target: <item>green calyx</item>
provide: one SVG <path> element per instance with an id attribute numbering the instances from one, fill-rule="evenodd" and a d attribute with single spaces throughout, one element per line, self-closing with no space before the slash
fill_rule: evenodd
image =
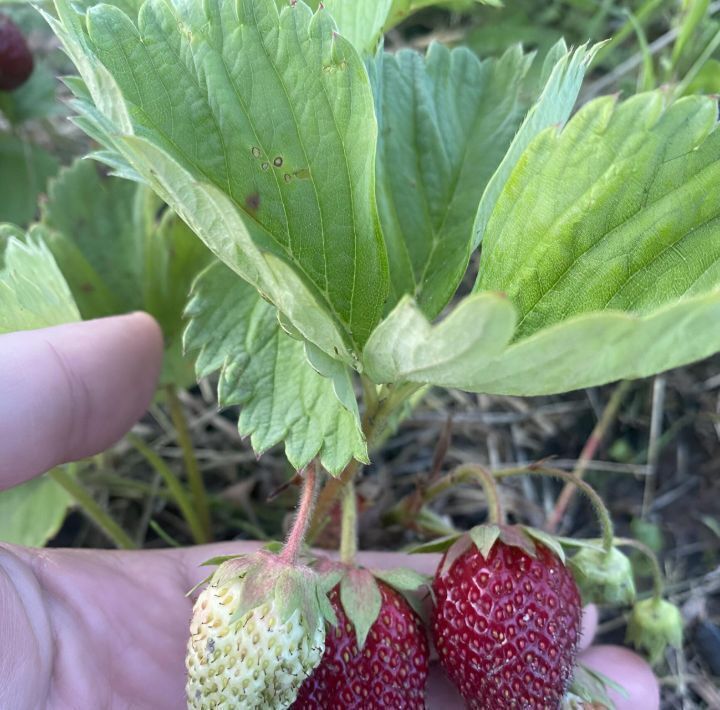
<path id="1" fill-rule="evenodd" d="M 653 598 L 637 602 L 633 608 L 628 622 L 626 640 L 634 644 L 636 648 L 646 651 L 652 664 L 656 664 L 661 661 L 668 645 L 677 648 L 682 648 L 683 622 L 681 614 L 677 606 L 661 598 Z"/>
<path id="2" fill-rule="evenodd" d="M 325 566 L 334 569 L 336 574 L 340 574 L 339 585 L 339 596 L 343 610 L 355 631 L 358 648 L 362 649 L 369 633 L 380 613 L 382 606 L 382 596 L 380 584 L 386 584 L 401 593 L 415 611 L 420 614 L 418 592 L 423 587 L 429 588 L 430 582 L 429 577 L 408 569 L 402 568 L 388 570 L 366 569 L 331 563 Z"/>
<path id="3" fill-rule="evenodd" d="M 251 555 L 236 557 L 223 561 L 209 581 L 211 585 L 222 586 L 238 580 L 242 580 L 242 590 L 239 605 L 233 616 L 233 620 L 239 620 L 249 612 L 265 603 L 272 602 L 277 611 L 280 622 L 285 622 L 299 609 L 302 622 L 311 631 L 325 621 L 336 625 L 337 619 L 327 596 L 340 577 L 332 571 L 319 572 L 303 564 L 288 564 L 272 553 L 261 551 Z"/>
<path id="4" fill-rule="evenodd" d="M 614 605 L 632 604 L 635 599 L 636 593 L 631 562 L 628 557 L 616 548 L 612 548 L 609 552 L 588 548 L 584 548 L 571 558 L 569 562 L 583 599 L 585 603 L 591 603 Z"/>
<path id="5" fill-rule="evenodd" d="M 556 538 L 546 532 L 527 526 L 490 523 L 474 527 L 467 532 L 457 537 L 450 536 L 438 544 L 432 551 L 438 551 L 447 550 L 443 563 L 439 572 L 441 576 L 447 573 L 457 559 L 474 546 L 486 559 L 498 541 L 510 547 L 517 547 L 531 557 L 536 557 L 538 544 L 551 550 L 560 560 L 564 565 L 565 561 L 564 550 Z M 425 549 L 412 550 L 421 552 L 430 551 Z"/>

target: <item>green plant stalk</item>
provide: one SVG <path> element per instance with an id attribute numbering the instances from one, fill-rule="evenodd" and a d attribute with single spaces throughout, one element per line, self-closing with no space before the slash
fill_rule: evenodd
<path id="1" fill-rule="evenodd" d="M 306 468 L 302 491 L 295 520 L 279 558 L 289 564 L 295 564 L 297 560 L 308 530 L 315 503 L 317 485 L 317 463 L 312 463 Z"/>
<path id="2" fill-rule="evenodd" d="M 600 63 L 614 50 L 617 45 L 622 43 L 633 31 L 633 24 L 629 18 L 607 44 L 606 44 L 598 51 L 592 64 L 596 66 Z M 635 20 L 641 27 L 645 21 L 649 20 L 656 11 L 662 6 L 665 0 L 646 0 L 635 14 Z"/>
<path id="3" fill-rule="evenodd" d="M 369 452 L 371 452 L 376 442 L 381 440 L 390 419 L 395 412 L 423 386 L 412 383 L 405 383 L 394 388 L 385 386 L 378 395 L 373 394 L 365 403 L 366 407 L 362 420 L 362 430 L 366 440 Z M 331 510 L 347 485 L 354 480 L 363 465 L 354 458 L 339 476 L 330 480 L 320 493 L 309 529 L 308 538 L 311 544 L 322 531 L 328 522 Z M 370 383 L 363 382 L 364 389 L 367 394 Z"/>
<path id="4" fill-rule="evenodd" d="M 493 474 L 482 466 L 475 464 L 465 464 L 458 467 L 425 490 L 422 497 L 424 505 L 443 493 L 459 484 L 474 482 L 480 484 L 486 497 L 488 512 L 488 522 L 492 524 L 504 524 L 506 520 Z"/>
<path id="5" fill-rule="evenodd" d="M 207 539 L 212 540 L 211 527 L 211 520 L 207 494 L 202 476 L 195 453 L 183 408 L 174 385 L 167 385 L 166 391 L 171 419 L 177 435 L 177 439 L 182 451 L 184 463 L 194 506 Z"/>
<path id="6" fill-rule="evenodd" d="M 614 542 L 617 546 L 630 547 L 637 550 L 648 559 L 651 565 L 651 572 L 653 580 L 653 597 L 657 600 L 662 599 L 664 594 L 664 581 L 662 572 L 657 557 L 651 549 L 646 545 L 638 540 L 630 538 L 615 538 Z"/>
<path id="7" fill-rule="evenodd" d="M 56 468 L 49 472 L 48 476 L 64 489 L 75 501 L 87 517 L 120 549 L 128 550 L 137 548 L 134 542 L 112 517 L 102 508 L 79 482 L 65 470 L 61 468 Z"/>
<path id="8" fill-rule="evenodd" d="M 190 529 L 194 541 L 198 544 L 205 544 L 208 540 L 205 531 L 193 507 L 192 502 L 179 479 L 161 457 L 155 452 L 139 437 L 133 434 L 128 434 L 127 439 L 138 451 L 162 478 L 170 494 L 175 501 Z"/>
<path id="9" fill-rule="evenodd" d="M 675 88 L 674 95 L 676 99 L 682 96 L 705 64 L 712 56 L 720 44 L 720 29 L 713 37 L 695 62 Z"/>
<path id="10" fill-rule="evenodd" d="M 343 563 L 350 565 L 354 564 L 358 548 L 358 514 L 356 492 L 353 482 L 349 482 L 344 488 L 342 498 L 342 519 L 340 553 L 340 558 Z"/>
<path id="11" fill-rule="evenodd" d="M 602 542 L 604 550 L 610 555 L 614 544 L 614 530 L 612 521 L 601 497 L 591 486 L 571 473 L 553 468 L 532 465 L 527 467 L 507 469 L 493 472 L 494 478 L 499 480 L 513 476 L 531 474 L 561 479 L 573 483 L 590 501 L 602 530 Z"/>
<path id="12" fill-rule="evenodd" d="M 633 384 L 629 379 L 620 383 L 613 392 L 600 418 L 583 447 L 572 475 L 578 479 L 582 479 L 601 442 L 604 438 L 610 426 L 615 419 L 622 403 Z M 577 489 L 575 483 L 567 482 L 562 490 L 552 513 L 549 517 L 546 528 L 551 532 L 556 531 Z"/>

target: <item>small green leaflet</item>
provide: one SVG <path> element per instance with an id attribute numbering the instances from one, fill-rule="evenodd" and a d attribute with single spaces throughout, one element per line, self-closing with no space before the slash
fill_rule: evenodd
<path id="1" fill-rule="evenodd" d="M 105 144 L 108 157 L 122 167 L 118 154 L 176 210 L 222 260 L 261 289 L 306 337 L 320 319 L 315 315 L 310 326 L 284 306 L 295 297 L 265 262 L 261 250 L 284 262 L 325 313 L 322 336 L 313 335 L 315 343 L 335 357 L 326 340 L 337 340 L 336 327 L 349 347 L 359 349 L 380 317 L 388 283 L 386 256 L 375 205 L 374 174 L 376 131 L 371 91 L 363 63 L 351 44 L 338 35 L 332 17 L 322 9 L 314 14 L 302 1 L 279 10 L 273 0 L 240 0 L 236 4 L 212 0 L 203 4 L 146 0 L 136 17 L 108 4 L 94 4 L 82 18 L 67 0 L 55 0 L 58 19 L 48 18 L 80 71 L 88 93 L 79 90 L 77 107 L 84 112 L 80 122 Z M 235 229 L 215 229 L 219 214 L 208 205 L 223 199 L 222 220 L 243 222 L 245 234 L 240 240 Z"/>
<path id="2" fill-rule="evenodd" d="M 205 246 L 173 212 L 169 210 L 146 188 L 121 179 L 103 177 L 94 162 L 79 159 L 51 182 L 47 202 L 43 208 L 43 223 L 50 230 L 48 243 L 72 291 L 83 318 L 87 320 L 142 309 L 152 314 L 161 325 L 166 340 L 162 382 L 185 386 L 194 382 L 193 362 L 182 355 L 182 331 L 185 325 L 182 317 L 193 279 L 210 261 L 211 255 Z"/>
<path id="3" fill-rule="evenodd" d="M 379 123 L 377 174 L 378 205 L 390 262 L 391 286 L 390 309 L 405 293 L 413 296 L 427 317 L 434 318 L 449 301 L 465 273 L 472 250 L 472 227 L 482 192 L 509 148 L 524 116 L 519 93 L 532 58 L 517 47 L 510 48 L 501 58 L 481 61 L 466 48 L 449 49 L 433 43 L 425 57 L 410 49 L 393 54 L 380 52 L 369 65 Z"/>
<path id="4" fill-rule="evenodd" d="M 20 239 L 21 231 L 3 225 L 0 229 L 0 334 L 23 330 L 36 329 L 81 320 L 69 288 L 51 253 L 43 241 L 43 230 L 36 226 L 26 238 Z"/>
<path id="5" fill-rule="evenodd" d="M 0 492 L 0 542 L 26 546 L 40 547 L 57 534 L 64 520 L 72 501 L 68 493 L 50 477 L 42 476 L 17 487 Z"/>
<path id="6" fill-rule="evenodd" d="M 560 132 L 552 128 L 538 135 L 518 162 L 503 189 L 485 235 L 479 281 L 482 290 L 465 299 L 440 323 L 432 327 L 412 301 L 403 300 L 373 334 L 363 354 L 367 371 L 378 383 L 401 379 L 486 393 L 532 395 L 567 391 L 620 379 L 643 377 L 708 356 L 720 349 L 720 200 L 714 187 L 720 179 L 720 140 L 713 101 L 696 97 L 682 100 L 665 109 L 662 93 L 637 96 L 617 107 L 614 99 L 600 99 L 589 104 Z M 494 337 L 475 337 L 472 322 Z M 422 347 L 416 337 L 422 331 L 425 341 Z M 491 294 L 504 291 L 509 300 Z"/>
<path id="7" fill-rule="evenodd" d="M 187 314 L 191 319 L 185 335 L 185 346 L 188 351 L 200 350 L 196 361 L 197 375 L 202 377 L 220 369 L 219 398 L 221 406 L 240 404 L 239 430 L 242 435 L 251 437 L 251 442 L 258 455 L 283 440 L 288 460 L 299 470 L 319 455 L 322 465 L 333 474 L 338 474 L 352 458 L 367 462 L 367 449 L 359 427 L 357 411 L 351 412 L 343 406 L 335 393 L 332 380 L 317 373 L 306 357 L 305 344 L 289 336 L 280 326 L 275 308 L 260 297 L 254 289 L 221 263 L 209 267 L 197 280 Z"/>

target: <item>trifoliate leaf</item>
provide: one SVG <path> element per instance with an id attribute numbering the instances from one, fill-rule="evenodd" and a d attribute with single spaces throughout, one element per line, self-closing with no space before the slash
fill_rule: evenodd
<path id="1" fill-rule="evenodd" d="M 367 371 L 378 383 L 398 379 L 495 394 L 534 395 L 561 392 L 617 380 L 643 377 L 706 357 L 720 349 L 720 204 L 713 187 L 720 178 L 720 131 L 715 130 L 715 103 L 700 96 L 681 100 L 666 109 L 662 93 L 640 95 L 618 106 L 612 98 L 589 103 L 561 132 L 550 128 L 536 138 L 512 171 L 486 230 L 480 267 L 480 287 L 504 292 L 510 299 L 505 303 L 483 290 L 462 301 L 443 321 L 432 327 L 412 302 L 403 300 L 377 328 L 363 353 Z M 495 323 L 493 340 L 475 338 L 474 321 L 482 327 Z M 518 310 L 518 327 L 511 337 L 512 305 Z M 419 331 L 425 335 L 422 347 L 414 338 Z"/>
<path id="2" fill-rule="evenodd" d="M 208 268 L 198 279 L 186 314 L 192 318 L 185 335 L 186 350 L 200 350 L 196 364 L 198 377 L 202 377 L 220 369 L 219 398 L 221 405 L 240 404 L 239 430 L 242 435 L 249 435 L 254 449 L 259 453 L 284 440 L 286 454 L 292 465 L 299 470 L 318 455 L 325 468 L 334 474 L 339 473 L 352 458 L 367 461 L 366 445 L 360 430 L 357 412 L 345 408 L 334 392 L 333 381 L 319 374 L 307 360 L 304 343 L 289 336 L 280 326 L 275 308 L 260 297 L 255 289 L 219 262 Z"/>
<path id="3" fill-rule="evenodd" d="M 473 220 L 483 191 L 507 151 L 522 120 L 520 89 L 532 58 L 517 47 L 510 48 L 501 58 L 481 61 L 465 47 L 452 50 L 434 43 L 425 57 L 416 51 L 403 50 L 395 54 L 381 53 L 368 65 L 375 92 L 379 129 L 377 172 L 378 206 L 389 256 L 391 280 L 391 306 L 405 294 L 413 295 L 427 317 L 435 317 L 449 301 L 466 271 L 471 252 Z"/>
<path id="4" fill-rule="evenodd" d="M 0 334 L 46 327 L 80 320 L 80 315 L 68 286 L 44 241 L 42 228 L 36 227 L 22 240 L 17 236 L 22 233 L 12 227 L 2 227 L 0 231 Z"/>
<path id="5" fill-rule="evenodd" d="M 295 285 L 278 279 L 278 269 L 269 269 L 259 249 L 269 251 L 285 264 L 326 313 L 325 330 L 337 327 L 349 346 L 362 345 L 380 316 L 387 291 L 387 263 L 375 205 L 374 174 L 376 129 L 370 85 L 362 61 L 350 43 L 337 34 L 331 15 L 322 9 L 313 14 L 303 2 L 288 4 L 279 11 L 274 0 L 209 1 L 202 4 L 146 0 L 137 14 L 98 2 L 80 18 L 68 0 L 54 2 L 59 19 L 52 24 L 78 68 L 95 107 L 85 105 L 83 128 L 90 123 L 111 156 L 118 153 L 160 194 L 228 265 L 260 288 L 306 337 L 335 357 L 326 340 L 337 340 L 336 334 L 308 337 L 319 318 L 297 307 L 291 315 L 286 303 L 293 301 Z M 240 221 L 242 232 L 226 225 Z"/>

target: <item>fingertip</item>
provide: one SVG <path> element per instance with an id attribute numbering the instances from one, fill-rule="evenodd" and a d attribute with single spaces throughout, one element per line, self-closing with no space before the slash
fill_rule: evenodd
<path id="1" fill-rule="evenodd" d="M 616 710 L 660 710 L 660 692 L 658 682 L 649 664 L 636 654 L 628 649 L 618 646 L 604 645 L 606 646 L 593 646 L 582 654 L 581 663 L 611 679 L 624 689 L 625 695 L 610 688 L 609 695 L 615 704 Z"/>
<path id="2" fill-rule="evenodd" d="M 126 315 L 0 336 L 0 390 L 4 395 L 0 405 L 0 423 L 6 436 L 0 438 L 0 489 L 20 483 L 61 463 L 86 457 L 104 450 L 121 438 L 145 410 L 153 397 L 162 365 L 163 337 L 157 322 L 145 312 Z"/>

